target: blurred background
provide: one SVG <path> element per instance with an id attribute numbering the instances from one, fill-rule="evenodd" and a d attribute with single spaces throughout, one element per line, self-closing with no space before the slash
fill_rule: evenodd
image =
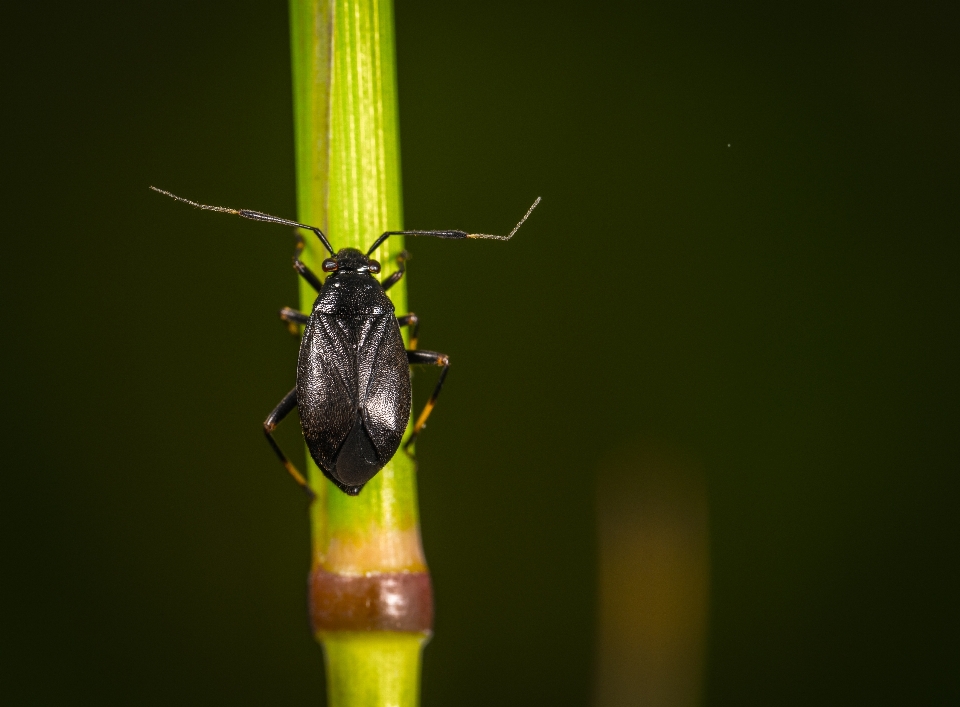
<path id="1" fill-rule="evenodd" d="M 409 299 L 422 321 L 421 345 L 451 354 L 454 369 L 419 449 L 422 530 L 436 590 L 436 633 L 424 656 L 423 705 L 940 705 L 960 702 L 958 582 L 958 187 L 960 166 L 957 13 L 949 3 L 784 2 L 450 3 L 396 1 L 406 226 L 502 232 L 538 194 L 544 202 L 511 244 L 410 240 Z M 183 208 L 146 190 L 151 183 L 207 203 L 295 215 L 287 11 L 284 1 L 53 2 L 5 7 L 3 50 L 3 459 L 0 489 L 3 558 L 0 693 L 4 704 L 301 705 L 323 702 L 322 656 L 306 624 L 308 533 L 305 500 L 277 465 L 259 431 L 262 420 L 293 382 L 297 345 L 275 314 L 297 300 L 287 231 Z M 285 425 L 280 440 L 295 449 L 297 425 Z"/>

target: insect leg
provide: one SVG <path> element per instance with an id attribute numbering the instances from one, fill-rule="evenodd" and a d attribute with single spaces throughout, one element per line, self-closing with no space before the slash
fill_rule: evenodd
<path id="1" fill-rule="evenodd" d="M 300 260 L 300 256 L 305 246 L 304 237 L 297 231 L 295 231 L 296 244 L 295 247 L 295 252 L 293 260 L 293 266 L 296 272 L 302 277 L 319 293 L 322 287 L 322 283 L 318 277 Z"/>
<path id="2" fill-rule="evenodd" d="M 415 350 L 417 348 L 417 344 L 419 328 L 419 319 L 415 313 L 409 313 L 409 314 L 397 317 L 397 322 L 400 327 L 409 326 L 410 330 L 409 345 L 411 350 Z"/>
<path id="3" fill-rule="evenodd" d="M 279 315 L 282 320 L 287 323 L 289 332 L 294 335 L 299 334 L 298 325 L 305 325 L 309 320 L 309 316 L 289 307 L 285 307 L 280 310 Z"/>
<path id="4" fill-rule="evenodd" d="M 436 365 L 442 368 L 438 381 L 430 398 L 418 417 L 411 435 L 404 446 L 406 450 L 413 444 L 425 424 L 435 405 L 450 366 L 450 361 L 447 355 L 435 352 L 422 350 L 409 350 L 407 354 L 408 360 L 411 365 Z"/>
<path id="5" fill-rule="evenodd" d="M 411 258 L 410 254 L 405 249 L 396 258 L 398 270 L 393 273 L 385 280 L 381 283 L 384 291 L 386 291 L 398 282 L 399 282 L 405 273 L 405 262 Z"/>
<path id="6" fill-rule="evenodd" d="M 315 494 L 309 486 L 305 478 L 287 458 L 278 445 L 272 435 L 277 426 L 297 405 L 297 390 L 295 387 L 284 397 L 263 423 L 264 432 L 268 442 L 283 465 L 296 482 L 301 486 L 311 499 L 315 499 Z"/>

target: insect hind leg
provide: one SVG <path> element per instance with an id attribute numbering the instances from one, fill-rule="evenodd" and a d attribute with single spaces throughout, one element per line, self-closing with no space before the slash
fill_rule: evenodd
<path id="1" fill-rule="evenodd" d="M 450 366 L 449 357 L 445 354 L 423 350 L 411 350 L 407 352 L 408 362 L 412 365 L 435 365 L 443 367 L 432 394 L 417 419 L 412 432 L 409 438 L 404 445 L 404 449 L 408 451 L 425 425 L 434 408 Z"/>
<path id="2" fill-rule="evenodd" d="M 295 387 L 285 396 L 265 420 L 263 424 L 264 433 L 269 444 L 287 471 L 300 487 L 307 493 L 311 500 L 315 499 L 315 494 L 308 484 L 305 478 L 288 459 L 277 443 L 272 434 L 278 425 L 297 405 L 297 391 Z"/>

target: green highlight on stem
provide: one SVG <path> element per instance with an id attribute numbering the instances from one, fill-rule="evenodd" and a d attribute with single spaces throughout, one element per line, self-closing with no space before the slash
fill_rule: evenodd
<path id="1" fill-rule="evenodd" d="M 418 703 L 420 654 L 432 621 L 432 597 L 419 532 L 415 463 L 401 449 L 357 497 L 348 497 L 328 482 L 307 454 L 308 479 L 318 495 L 311 508 L 313 554 L 311 574 L 311 611 L 317 636 L 325 649 L 330 707 L 414 706 Z M 365 251 L 381 232 L 402 229 L 402 216 L 396 75 L 392 0 L 290 0 L 299 221 L 322 228 L 335 249 L 353 247 Z M 388 276 L 403 245 L 402 237 L 391 237 L 373 254 L 383 265 L 382 277 Z M 315 273 L 327 252 L 312 234 L 304 233 L 308 245 L 302 258 Z M 407 312 L 405 282 L 401 281 L 388 292 L 399 314 Z M 301 280 L 301 310 L 310 312 L 316 294 Z"/>

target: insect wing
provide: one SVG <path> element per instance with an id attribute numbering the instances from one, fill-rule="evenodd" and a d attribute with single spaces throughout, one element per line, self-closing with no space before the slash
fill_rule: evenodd
<path id="1" fill-rule="evenodd" d="M 381 459 L 385 463 L 396 452 L 408 423 L 411 407 L 411 387 L 409 366 L 399 327 L 394 317 L 385 315 L 370 319 L 370 324 L 358 349 L 358 366 L 361 395 L 361 410 L 365 427 Z"/>
<path id="2" fill-rule="evenodd" d="M 357 358 L 357 333 L 350 321 L 331 315 L 315 314 L 305 329 L 299 357 L 297 382 L 299 408 L 304 436 L 314 459 L 323 470 L 329 472 L 335 469 L 337 454 L 355 422 L 359 406 Z"/>

